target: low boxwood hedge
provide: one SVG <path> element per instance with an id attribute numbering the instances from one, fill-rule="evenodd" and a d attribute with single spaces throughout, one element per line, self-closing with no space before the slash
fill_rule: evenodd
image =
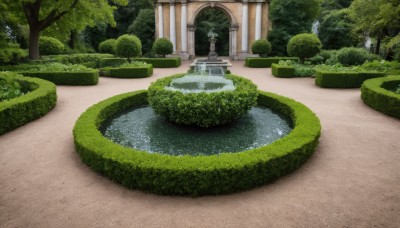
<path id="1" fill-rule="evenodd" d="M 117 78 L 143 78 L 150 77 L 153 73 L 153 66 L 149 64 L 145 64 L 147 65 L 137 66 L 122 67 L 110 68 L 104 68 L 102 71 L 103 76 Z"/>
<path id="2" fill-rule="evenodd" d="M 18 75 L 14 78 L 24 87 L 31 92 L 28 93 L 13 99 L 0 102 L 0 135 L 1 135 L 27 123 L 44 115 L 55 107 L 57 99 L 56 90 L 56 86 L 52 83 L 41 79 L 25 77 Z M 0 73 L 0 79 L 1 77 L 8 73 Z"/>
<path id="3" fill-rule="evenodd" d="M 245 59 L 245 66 L 253 68 L 269 68 L 271 67 L 273 63 L 279 63 L 279 61 L 284 60 L 289 60 L 298 61 L 300 60 L 296 57 L 267 57 L 263 58 L 255 57 L 249 57 Z"/>
<path id="4" fill-rule="evenodd" d="M 101 59 L 99 64 L 100 68 L 109 67 L 117 67 L 128 62 L 126 58 L 105 58 Z"/>
<path id="5" fill-rule="evenodd" d="M 276 77 L 283 78 L 290 78 L 295 77 L 295 68 L 290 66 L 284 66 L 277 64 L 273 63 L 275 64 L 272 64 L 272 75 Z"/>
<path id="6" fill-rule="evenodd" d="M 315 84 L 323 88 L 360 88 L 363 82 L 368 79 L 386 76 L 386 73 L 378 72 L 332 72 L 316 70 L 316 75 Z"/>
<path id="7" fill-rule="evenodd" d="M 28 72 L 30 71 L 24 72 L 20 72 L 25 76 L 34 77 L 44 79 L 52 82 L 57 85 L 95 85 L 98 83 L 99 77 L 99 72 L 96 70 L 92 70 L 88 72 Z"/>
<path id="8" fill-rule="evenodd" d="M 364 82 L 361 88 L 361 97 L 364 103 L 375 109 L 388 115 L 393 116 L 400 119 L 400 94 L 395 93 L 391 91 L 400 86 L 400 76 L 387 76 L 389 77 L 371 79 Z"/>
<path id="9" fill-rule="evenodd" d="M 319 120 L 314 113 L 305 106 L 293 100 L 271 93 L 259 92 L 258 105 L 268 107 L 289 119 L 293 127 L 292 132 L 285 137 L 265 146 L 237 153 L 227 153 L 210 156 L 172 156 L 136 150 L 119 145 L 104 137 L 99 130 L 104 121 L 128 109 L 142 106 L 147 104 L 147 91 L 137 91 L 112 97 L 93 106 L 83 113 L 77 121 L 73 130 L 75 146 L 83 162 L 89 165 L 92 169 L 129 188 L 140 189 L 158 194 L 183 195 L 193 195 L 191 196 L 228 193 L 245 190 L 276 180 L 281 176 L 290 173 L 295 170 L 311 156 L 317 147 L 321 128 Z"/>
<path id="10" fill-rule="evenodd" d="M 172 68 L 179 67 L 181 64 L 181 60 L 178 56 L 177 58 L 135 58 L 135 61 L 139 61 L 149 63 L 147 64 L 152 64 L 154 68 Z"/>
<path id="11" fill-rule="evenodd" d="M 152 83 L 148 90 L 150 106 L 154 109 L 155 113 L 165 116 L 168 120 L 179 124 L 190 125 L 194 125 L 202 127 L 210 127 L 218 125 L 222 125 L 233 121 L 246 113 L 251 107 L 256 105 L 257 95 L 257 86 L 247 79 L 232 75 L 225 75 L 226 78 L 233 81 L 234 90 L 208 93 L 203 92 L 199 93 L 184 93 L 177 91 L 166 89 L 171 83 L 173 79 L 180 78 L 185 75 L 183 74 L 173 76 L 160 79 Z"/>

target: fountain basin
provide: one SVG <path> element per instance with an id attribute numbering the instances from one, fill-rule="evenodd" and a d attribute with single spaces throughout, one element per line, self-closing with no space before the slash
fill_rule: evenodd
<path id="1" fill-rule="evenodd" d="M 115 143 L 103 136 L 99 129 L 105 121 L 128 109 L 147 105 L 147 91 L 139 91 L 116 96 L 103 101 L 91 107 L 80 116 L 73 129 L 75 147 L 83 162 L 96 171 L 129 188 L 139 189 L 157 194 L 178 195 L 192 195 L 192 196 L 229 193 L 249 189 L 273 181 L 286 174 L 293 172 L 311 156 L 317 147 L 321 129 L 319 120 L 314 113 L 305 106 L 293 100 L 272 93 L 260 92 L 257 101 L 258 106 L 270 108 L 290 121 L 293 129 L 288 135 L 268 145 L 236 153 L 224 153 L 219 155 L 203 156 L 176 156 L 156 154 L 125 147 Z"/>

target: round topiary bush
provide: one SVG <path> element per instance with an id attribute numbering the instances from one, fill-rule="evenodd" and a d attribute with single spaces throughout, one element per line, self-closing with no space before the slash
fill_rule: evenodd
<path id="1" fill-rule="evenodd" d="M 117 41 L 114 39 L 109 39 L 104 41 L 99 44 L 99 49 L 100 53 L 116 54 L 115 49 Z"/>
<path id="2" fill-rule="evenodd" d="M 308 34 L 304 33 L 306 34 L 299 34 L 291 38 L 287 46 L 287 51 L 290 56 L 292 56 L 299 57 L 301 62 L 303 63 L 306 58 L 309 58 L 314 56 L 320 52 L 322 47 L 321 41 L 319 39 L 315 34 Z"/>
<path id="3" fill-rule="evenodd" d="M 173 45 L 171 41 L 166 38 L 160 38 L 155 41 L 153 45 L 153 50 L 156 54 L 161 55 L 164 57 L 169 54 L 172 54 L 173 52 Z"/>
<path id="4" fill-rule="evenodd" d="M 127 58 L 130 63 L 130 58 L 140 56 L 142 47 L 140 39 L 137 37 L 138 36 L 125 34 L 125 35 L 120 36 L 117 40 L 115 49 L 116 53 L 118 56 Z"/>
<path id="5" fill-rule="evenodd" d="M 271 51 L 271 44 L 267 41 L 269 40 L 263 39 L 258 39 L 260 40 L 256 40 L 252 45 L 252 53 L 254 54 L 258 54 L 263 57 L 267 56 Z"/>
<path id="6" fill-rule="evenodd" d="M 173 79 L 182 78 L 183 75 L 169 77 L 160 79 L 150 85 L 148 92 L 148 98 L 150 105 L 156 113 L 165 116 L 169 121 L 186 125 L 196 125 L 202 127 L 210 127 L 225 124 L 231 122 L 247 112 L 251 107 L 256 105 L 257 98 L 258 94 L 256 85 L 249 80 L 241 77 L 230 75 L 226 75 L 227 79 L 232 80 L 235 89 L 218 92 L 204 92 L 196 93 L 192 92 L 188 93 L 168 89 Z"/>
<path id="7" fill-rule="evenodd" d="M 56 38 L 44 36 L 41 36 L 39 40 L 39 51 L 41 55 L 56 55 L 61 54 L 64 50 L 64 44 Z"/>
<path id="8" fill-rule="evenodd" d="M 366 50 L 362 48 L 349 47 L 347 48 L 343 48 L 339 50 L 337 54 L 337 58 L 340 63 L 345 66 L 350 66 L 361 65 L 368 60 L 371 60 L 379 58 L 378 57 L 372 54 L 371 54 Z"/>

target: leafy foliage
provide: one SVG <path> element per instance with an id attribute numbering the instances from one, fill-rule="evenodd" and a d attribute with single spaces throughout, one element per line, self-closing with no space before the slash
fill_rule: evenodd
<path id="1" fill-rule="evenodd" d="M 61 54 L 64 50 L 64 44 L 56 38 L 44 36 L 41 36 L 39 42 L 39 51 L 41 55 L 56 55 Z"/>
<path id="2" fill-rule="evenodd" d="M 271 51 L 271 44 L 267 41 L 269 40 L 264 39 L 260 39 L 255 41 L 254 41 L 252 45 L 252 53 L 254 54 L 258 54 L 263 57 L 266 57 Z"/>
<path id="3" fill-rule="evenodd" d="M 303 63 L 306 58 L 309 58 L 314 56 L 320 52 L 322 47 L 322 45 L 320 41 L 316 35 L 314 34 L 300 34 L 295 36 L 290 39 L 287 47 L 287 51 L 290 56 L 292 56 L 299 57 L 301 62 Z"/>
<path id="4" fill-rule="evenodd" d="M 348 48 L 343 48 L 338 51 L 337 56 L 339 63 L 340 63 L 345 66 L 351 66 L 360 65 L 369 60 L 370 61 L 375 59 L 379 59 L 379 57 L 371 54 L 363 48 L 358 48 L 350 47 Z"/>
<path id="5" fill-rule="evenodd" d="M 138 36 L 125 34 L 125 35 L 120 36 L 117 40 L 116 49 L 116 53 L 118 56 L 127 58 L 129 63 L 132 57 L 136 57 L 140 55 L 141 53 L 141 42 L 139 38 L 137 37 Z"/>
<path id="6" fill-rule="evenodd" d="M 0 65 L 15 64 L 25 61 L 27 58 L 28 54 L 26 50 L 19 48 L 19 45 L 13 45 L 7 44 L 6 46 L 0 49 Z"/>
<path id="7" fill-rule="evenodd" d="M 129 27 L 128 29 L 128 33 L 135 34 L 142 42 L 142 53 L 148 53 L 152 51 L 152 47 L 155 37 L 155 20 L 154 13 L 155 13 L 153 9 L 142 9 L 137 17 L 134 21 Z"/>
<path id="8" fill-rule="evenodd" d="M 2 73 L 0 79 L 0 102 L 5 100 L 9 100 L 20 96 L 24 94 L 21 90 L 21 85 L 15 79 L 15 74 L 9 73 Z"/>
<path id="9" fill-rule="evenodd" d="M 156 40 L 153 45 L 153 49 L 156 54 L 161 55 L 165 58 L 166 55 L 171 54 L 172 54 L 173 50 L 173 45 L 171 41 L 169 39 L 165 38 L 160 38 Z"/>
<path id="10" fill-rule="evenodd" d="M 114 39 L 109 39 L 104 41 L 99 44 L 99 49 L 100 53 L 116 54 L 115 49 L 117 41 Z"/>

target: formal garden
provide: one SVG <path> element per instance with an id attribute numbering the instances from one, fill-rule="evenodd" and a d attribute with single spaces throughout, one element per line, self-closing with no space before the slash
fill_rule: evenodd
<path id="1" fill-rule="evenodd" d="M 256 2 L 206 1 L 99 0 L 93 1 L 65 0 L 60 1 L 22 0 L 14 1 L 0 0 L 0 181 L 0 227 L 6 227 L 101 226 L 234 227 L 399 227 L 400 206 L 399 175 L 400 146 L 400 2 L 387 0 L 277 0 Z M 255 21 L 234 19 L 235 7 Z M 194 12 L 193 25 L 186 21 L 185 15 Z M 267 17 L 260 12 L 268 8 Z M 162 21 L 174 16 L 176 20 Z"/>

